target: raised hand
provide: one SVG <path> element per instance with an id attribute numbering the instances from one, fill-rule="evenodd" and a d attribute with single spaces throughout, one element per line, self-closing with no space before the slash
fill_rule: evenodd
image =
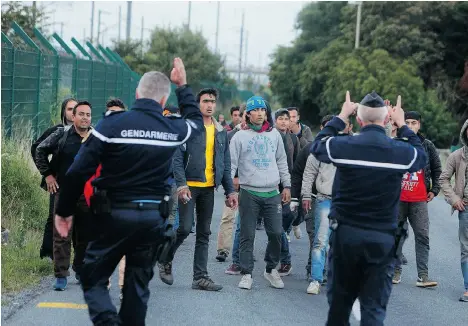
<path id="1" fill-rule="evenodd" d="M 355 113 L 357 109 L 357 104 L 353 102 L 351 102 L 349 90 L 346 93 L 345 103 L 344 101 L 341 112 L 339 116 L 344 120 L 347 120 L 351 115 L 355 114 Z"/>
<path id="2" fill-rule="evenodd" d="M 403 109 L 401 107 L 401 96 L 399 95 L 397 99 L 397 103 L 390 111 L 390 115 L 392 119 L 392 120 L 397 126 L 399 128 L 405 125 L 405 118 Z"/>
<path id="3" fill-rule="evenodd" d="M 182 59 L 181 59 L 177 57 L 177 58 L 174 59 L 173 64 L 173 68 L 171 72 L 171 81 L 176 85 L 179 87 L 184 85 L 187 84 L 187 81 L 185 68 Z"/>

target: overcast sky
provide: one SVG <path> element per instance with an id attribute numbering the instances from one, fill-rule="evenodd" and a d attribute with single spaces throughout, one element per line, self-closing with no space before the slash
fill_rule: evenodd
<path id="1" fill-rule="evenodd" d="M 239 57 L 240 31 L 243 10 L 245 13 L 245 29 L 248 33 L 247 44 L 247 64 L 257 66 L 266 67 L 270 61 L 269 56 L 278 45 L 287 45 L 293 40 L 296 34 L 294 27 L 297 14 L 307 2 L 279 1 L 221 1 L 220 6 L 220 18 L 218 48 L 221 53 L 227 55 L 228 65 L 237 65 Z M 148 38 L 150 34 L 149 30 L 155 27 L 180 26 L 188 22 L 189 1 L 133 1 L 132 10 L 131 38 L 140 38 L 141 33 L 142 17 L 144 17 L 144 39 Z M 60 23 L 64 21 L 63 34 L 64 38 L 68 43 L 73 35 L 81 42 L 85 33 L 89 38 L 91 27 L 91 1 L 59 2 L 44 2 L 48 9 L 56 10 L 51 16 L 55 24 L 51 29 L 60 34 Z M 101 20 L 102 24 L 101 30 L 104 31 L 104 45 L 110 45 L 112 39 L 118 37 L 119 5 L 122 8 L 121 38 L 125 37 L 126 29 L 127 1 L 95 1 L 94 39 L 97 37 L 98 11 L 102 10 Z M 192 1 L 190 29 L 199 29 L 208 40 L 210 48 L 214 51 L 216 40 L 216 23 L 217 1 Z"/>

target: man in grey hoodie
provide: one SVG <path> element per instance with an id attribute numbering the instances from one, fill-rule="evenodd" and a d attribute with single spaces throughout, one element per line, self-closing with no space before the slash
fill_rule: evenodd
<path id="1" fill-rule="evenodd" d="M 237 169 L 239 178 L 240 192 L 239 198 L 240 234 L 240 261 L 242 277 L 238 287 L 245 289 L 251 289 L 252 283 L 252 273 L 254 265 L 253 250 L 257 218 L 261 215 L 264 219 L 265 227 L 268 238 L 268 243 L 265 255 L 266 268 L 263 276 L 276 288 L 283 288 L 284 285 L 276 268 L 280 260 L 282 225 L 282 203 L 290 202 L 290 188 L 291 184 L 286 155 L 281 134 L 266 121 L 267 106 L 262 97 L 254 96 L 247 101 L 246 110 L 246 121 L 232 139 L 230 144 L 231 160 L 231 174 L 234 178 Z M 281 182 L 283 193 L 279 193 L 278 186 Z"/>

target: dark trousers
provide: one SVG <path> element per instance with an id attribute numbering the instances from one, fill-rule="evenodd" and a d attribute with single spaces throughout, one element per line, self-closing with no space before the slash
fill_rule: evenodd
<path id="1" fill-rule="evenodd" d="M 308 262 L 306 267 L 307 275 L 311 274 L 311 257 L 315 235 L 315 218 L 314 214 L 315 208 L 315 199 L 316 198 L 312 197 L 311 206 L 311 208 L 308 213 L 304 212 L 301 205 L 298 208 L 298 215 L 299 213 L 303 214 L 305 223 L 306 225 L 306 230 L 308 234 L 309 242 L 309 249 Z M 326 261 L 326 267 L 328 264 L 328 258 Z"/>
<path id="2" fill-rule="evenodd" d="M 285 264 L 290 265 L 291 263 L 291 255 L 289 249 L 289 244 L 286 236 L 286 232 L 291 226 L 296 216 L 295 212 L 291 212 L 289 204 L 287 204 L 282 206 L 282 223 L 283 231 L 281 237 L 281 253 L 280 260 L 281 264 Z"/>
<path id="3" fill-rule="evenodd" d="M 408 220 L 413 230 L 415 237 L 415 246 L 417 270 L 419 277 L 428 276 L 428 263 L 430 246 L 429 245 L 429 225 L 428 206 L 427 202 L 400 202 L 399 221 L 404 221 Z M 396 270 L 402 272 L 401 262 L 397 261 Z"/>
<path id="4" fill-rule="evenodd" d="M 207 267 L 208 258 L 209 238 L 212 230 L 210 230 L 214 204 L 214 187 L 190 187 L 192 198 L 189 202 L 185 204 L 179 200 L 179 227 L 177 230 L 177 239 L 169 255 L 170 260 L 172 260 L 177 250 L 190 233 L 194 220 L 194 205 L 196 210 L 196 240 L 194 256 L 193 273 L 194 280 L 208 276 Z"/>
<path id="5" fill-rule="evenodd" d="M 93 237 L 95 233 L 95 229 L 93 227 L 93 219 L 89 209 L 83 197 L 78 201 L 73 218 L 73 225 L 67 237 L 63 238 L 58 232 L 54 225 L 53 230 L 53 250 L 54 274 L 56 278 L 61 278 L 69 276 L 69 271 L 71 255 L 71 248 L 73 243 L 74 255 L 72 268 L 76 273 L 80 274 L 80 269 L 83 263 L 85 253 L 88 243 Z M 57 203 L 59 196 L 58 192 L 55 196 L 56 203 Z"/>
<path id="6" fill-rule="evenodd" d="M 242 274 L 252 274 L 254 266 L 253 253 L 257 218 L 261 216 L 264 220 L 265 230 L 268 237 L 268 243 L 265 254 L 266 267 L 267 271 L 274 269 L 278 264 L 280 259 L 281 247 L 282 221 L 282 207 L 280 194 L 270 198 L 265 198 L 254 195 L 241 188 L 239 198 L 240 235 L 240 262 Z"/>
<path id="7" fill-rule="evenodd" d="M 43 239 L 42 244 L 40 250 L 40 258 L 48 257 L 53 258 L 53 235 L 54 223 L 55 201 L 55 194 L 50 194 L 49 199 L 49 214 L 46 221 L 44 228 Z"/>
<path id="8" fill-rule="evenodd" d="M 154 274 L 153 270 L 157 260 L 157 248 L 162 242 L 165 222 L 161 217 L 158 210 L 113 209 L 111 215 L 96 216 L 95 220 L 98 225 L 94 227 L 99 230 L 100 235 L 89 243 L 85 256 L 84 263 L 81 269 L 81 282 L 85 300 L 88 306 L 90 317 L 94 325 L 124 325 L 141 326 L 145 325 L 146 312 L 150 293 L 148 285 Z M 107 284 L 110 277 L 123 256 L 127 257 L 126 262 L 123 290 L 123 300 L 118 314 L 107 289 Z"/>
<path id="9" fill-rule="evenodd" d="M 391 292 L 394 263 L 394 255 L 395 239 L 393 234 L 362 229 L 345 225 L 339 225 L 336 231 L 332 231 L 330 242 L 327 299 L 329 304 L 328 320 L 326 325 L 333 326 L 350 325 L 349 319 L 354 300 L 359 297 L 361 308 L 361 325 L 376 326 L 383 325 L 386 314 L 386 309 Z"/>

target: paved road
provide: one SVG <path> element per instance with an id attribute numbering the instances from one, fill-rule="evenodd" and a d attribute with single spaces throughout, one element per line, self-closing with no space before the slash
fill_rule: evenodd
<path id="1" fill-rule="evenodd" d="M 284 279 L 285 289 L 281 290 L 270 288 L 262 275 L 264 264 L 261 258 L 266 246 L 266 236 L 264 231 L 258 231 L 255 252 L 257 259 L 254 275 L 254 285 L 251 291 L 242 290 L 237 288 L 240 277 L 223 274 L 229 262 L 219 263 L 214 259 L 216 252 L 216 234 L 222 209 L 222 201 L 221 194 L 217 194 L 211 240 L 209 266 L 212 278 L 224 285 L 224 289 L 218 293 L 191 290 L 191 276 L 193 256 L 194 236 L 190 235 L 186 243 L 182 245 L 174 262 L 175 283 L 171 286 L 164 285 L 156 275 L 150 285 L 151 293 L 146 325 L 230 325 L 234 323 L 241 325 L 324 325 L 326 319 L 327 309 L 326 297 L 324 293 L 314 296 L 306 294 L 307 283 L 304 267 L 307 261 L 308 241 L 306 236 L 299 240 L 292 239 L 291 246 L 293 257 L 293 273 Z M 420 289 L 415 287 L 416 275 L 413 234 L 405 246 L 405 253 L 410 263 L 404 269 L 402 283 L 394 287 L 388 310 L 386 325 L 436 326 L 445 325 L 468 325 L 468 305 L 457 301 L 462 289 L 459 245 L 457 232 L 458 222 L 456 215 L 451 216 L 449 207 L 442 199 L 438 198 L 430 204 L 431 232 L 430 275 L 441 283 L 436 289 Z M 80 288 L 72 280 L 67 290 L 63 292 L 47 291 L 28 304 L 5 322 L 4 325 L 39 326 L 61 325 L 74 326 L 90 325 L 87 310 L 66 308 L 38 308 L 39 303 L 56 302 L 84 304 Z M 111 294 L 115 304 L 118 304 L 117 276 L 115 274 Z M 352 316 L 352 325 L 359 325 Z"/>

